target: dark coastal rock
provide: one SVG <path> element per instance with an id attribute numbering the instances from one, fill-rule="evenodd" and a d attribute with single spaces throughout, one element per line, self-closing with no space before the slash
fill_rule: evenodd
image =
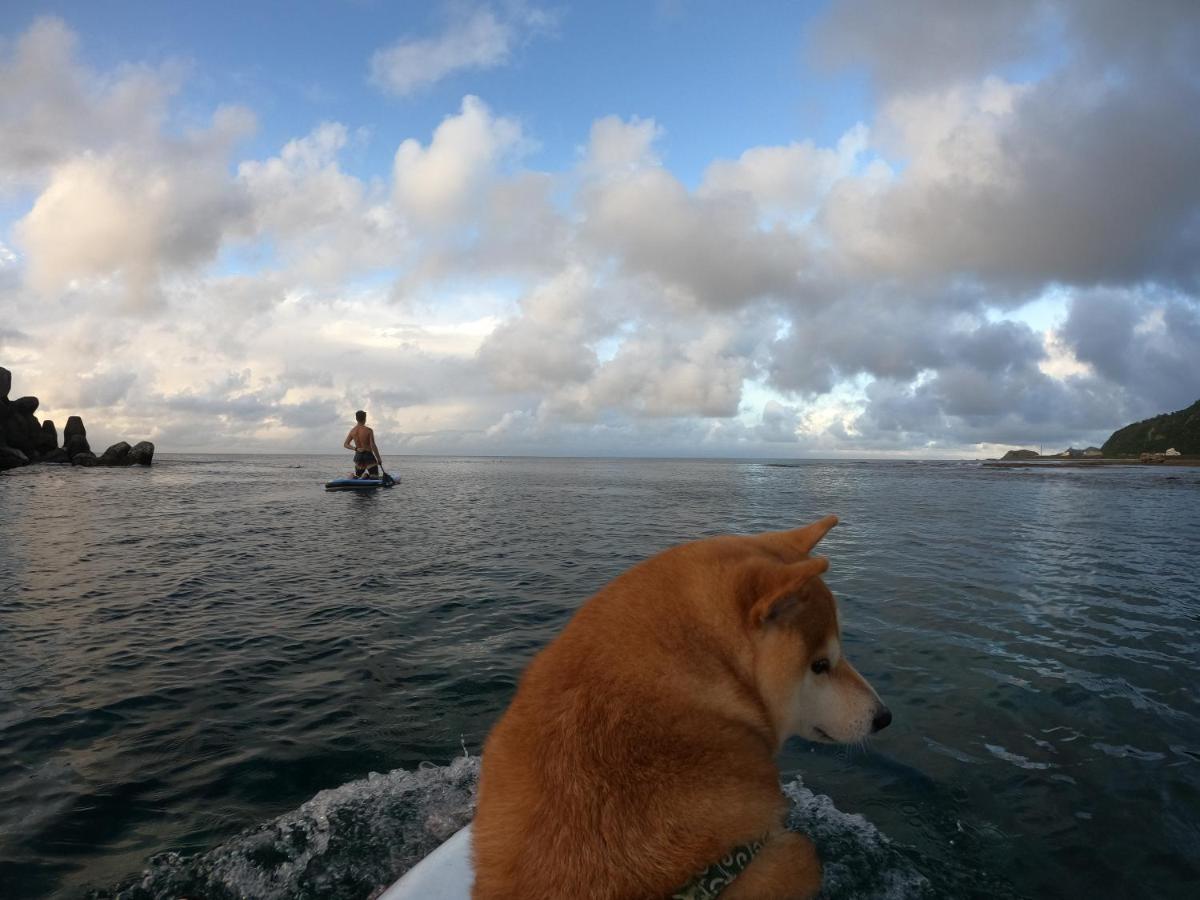
<path id="1" fill-rule="evenodd" d="M 134 445 L 130 452 L 130 459 L 133 464 L 136 464 L 148 466 L 152 464 L 155 447 L 153 443 L 148 441 L 143 441 Z"/>
<path id="2" fill-rule="evenodd" d="M 70 416 L 63 431 L 63 445 L 68 454 L 73 459 L 77 454 L 92 452 L 86 437 L 86 430 L 80 416 Z"/>
<path id="3" fill-rule="evenodd" d="M 58 448 L 58 441 L 57 430 L 55 424 L 52 420 L 46 419 L 41 424 L 42 437 L 39 446 L 39 452 L 44 455 L 50 453 Z"/>
<path id="4" fill-rule="evenodd" d="M 1021 449 L 1017 450 L 1011 450 L 1005 453 L 1001 458 L 1002 461 L 1018 460 L 1025 459 L 1035 459 L 1040 458 L 1040 454 L 1035 451 L 1026 449 Z"/>
<path id="5" fill-rule="evenodd" d="M 4 470 L 28 465 L 30 461 L 28 457 L 20 450 L 7 446 L 0 446 L 0 470 Z"/>
<path id="6" fill-rule="evenodd" d="M 104 466 L 127 466 L 133 463 L 130 453 L 132 448 L 127 442 L 122 441 L 114 444 L 107 448 L 97 461 L 97 465 Z"/>
<path id="7" fill-rule="evenodd" d="M 36 455 L 40 455 L 44 436 L 41 424 L 33 414 L 19 416 L 18 420 L 23 431 L 25 440 L 31 460 Z"/>
<path id="8" fill-rule="evenodd" d="M 20 445 L 24 443 L 24 429 L 20 423 L 20 418 L 12 407 L 12 404 L 7 401 L 0 405 L 0 445 L 12 447 L 20 449 Z"/>
<path id="9" fill-rule="evenodd" d="M 85 436 L 79 435 L 72 435 L 65 440 L 64 447 L 70 457 L 83 453 L 91 453 L 91 449 Z"/>
<path id="10" fill-rule="evenodd" d="M 135 448 L 123 441 L 113 445 L 99 458 L 92 452 L 81 416 L 69 416 L 63 431 L 63 445 L 59 449 L 57 429 L 54 421 L 39 422 L 35 414 L 40 405 L 38 397 L 27 396 L 9 400 L 12 379 L 10 371 L 0 366 L 0 469 L 7 469 L 38 462 L 55 463 L 89 467 L 99 465 L 110 466 L 151 465 L 155 449 L 151 442 L 141 442 Z"/>
<path id="11" fill-rule="evenodd" d="M 22 443 L 21 437 L 23 432 L 18 423 L 18 418 L 12 404 L 6 397 L 0 397 L 0 469 L 12 468 L 29 463 L 28 454 L 17 445 Z M 3 387 L 6 396 L 11 377 L 7 370 L 0 368 L 3 377 L 0 381 L 0 387 Z"/>
<path id="12" fill-rule="evenodd" d="M 35 461 L 43 442 L 43 437 L 40 424 L 34 415 L 39 403 L 37 397 L 26 397 L 10 400 L 6 397 L 11 381 L 11 375 L 5 370 L 0 370 L 5 373 L 4 398 L 0 400 L 0 445 L 6 446 L 21 453 L 30 461 Z"/>
<path id="13" fill-rule="evenodd" d="M 86 438 L 86 429 L 80 416 L 76 415 L 69 416 L 63 431 L 64 441 L 73 436 L 78 436 Z"/>
<path id="14" fill-rule="evenodd" d="M 37 408 L 38 402 L 37 398 L 25 397 L 4 404 L 0 424 L 0 443 L 20 451 L 32 461 L 38 456 L 43 437 L 41 425 L 31 411 Z"/>

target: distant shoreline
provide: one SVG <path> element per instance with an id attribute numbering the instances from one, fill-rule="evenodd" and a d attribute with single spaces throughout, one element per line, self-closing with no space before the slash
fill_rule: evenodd
<path id="1" fill-rule="evenodd" d="M 1116 466 L 1147 467 L 1169 466 L 1180 467 L 1200 467 L 1200 458 L 1192 457 L 1176 457 L 1154 462 L 1142 462 L 1136 459 L 1094 458 L 1090 459 L 1052 458 L 1009 460 L 984 460 L 981 466 L 992 468 L 1023 468 L 1032 467 L 1053 468 L 1076 467 Z"/>

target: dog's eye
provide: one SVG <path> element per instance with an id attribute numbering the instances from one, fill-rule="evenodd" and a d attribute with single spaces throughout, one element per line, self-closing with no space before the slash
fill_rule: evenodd
<path id="1" fill-rule="evenodd" d="M 812 663 L 811 668 L 812 672 L 816 674 L 823 674 L 828 672 L 830 668 L 830 663 L 828 659 L 822 658 Z"/>

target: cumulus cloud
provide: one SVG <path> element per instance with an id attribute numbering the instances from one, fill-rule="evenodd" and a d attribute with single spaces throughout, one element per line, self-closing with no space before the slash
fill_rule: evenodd
<path id="1" fill-rule="evenodd" d="M 84 375 L 74 381 L 75 392 L 59 396 L 56 400 L 60 406 L 67 406 L 80 411 L 103 410 L 123 401 L 136 381 L 135 373 L 127 371 L 102 371 Z"/>
<path id="2" fill-rule="evenodd" d="M 582 200 L 585 219 L 582 235 L 595 252 L 617 258 L 628 273 L 650 276 L 675 291 L 679 302 L 711 308 L 734 309 L 756 299 L 793 293 L 799 285 L 798 272 L 806 258 L 804 243 L 786 229 L 760 229 L 753 204 L 741 196 L 704 197 L 689 192 L 672 174 L 658 167 L 641 170 L 589 189 Z"/>
<path id="3" fill-rule="evenodd" d="M 820 217 L 849 267 L 864 267 L 883 276 L 965 276 L 1025 288 L 1045 283 L 1134 283 L 1153 277 L 1195 287 L 1199 276 L 1196 213 L 1200 200 L 1200 120 L 1179 111 L 1200 105 L 1200 86 L 1184 81 L 1161 81 L 1150 89 L 1142 82 L 1099 83 L 1065 73 L 1035 85 L 1018 86 L 991 78 L 977 86 L 891 100 L 883 110 L 880 130 L 892 134 L 896 155 L 907 162 L 900 174 L 843 179 L 832 191 Z"/>
<path id="4" fill-rule="evenodd" d="M 248 160 L 239 165 L 239 174 L 254 199 L 257 224 L 262 231 L 289 236 L 332 222 L 340 222 L 348 210 L 355 210 L 362 201 L 363 187 L 359 180 L 340 171 L 337 162 L 338 153 L 348 144 L 347 128 L 338 122 L 324 122 L 307 136 L 289 141 L 276 156 L 264 161 Z"/>
<path id="5" fill-rule="evenodd" d="M 852 1 L 834 4 L 812 40 L 826 63 L 867 68 L 881 99 L 864 154 L 814 190 L 813 239 L 823 250 L 805 282 L 820 300 L 791 298 L 788 334 L 776 341 L 768 367 L 772 385 L 817 396 L 849 377 L 871 377 L 852 443 L 894 447 L 1102 436 L 1119 422 L 1194 401 L 1200 382 L 1182 361 L 1200 354 L 1194 324 L 1200 245 L 1200 120 L 1181 111 L 1200 107 L 1194 60 L 1200 47 L 1200 15 L 1189 5 L 1166 3 L 1147 16 L 1122 3 L 951 4 L 936 1 L 881 4 Z M 1068 319 L 1041 335 L 1022 325 L 987 323 L 988 310 L 1007 314 L 1054 286 L 1072 286 Z M 783 172 L 819 171 L 820 147 L 747 151 L 739 162 L 747 171 L 757 155 L 766 184 L 773 160 L 790 159 Z M 732 164 L 713 164 L 708 181 L 752 193 L 754 180 L 731 177 Z M 1039 74 L 1018 78 L 1010 64 L 1019 63 Z M 759 193 L 776 198 L 787 192 L 777 186 Z"/>
<path id="6" fill-rule="evenodd" d="M 543 10 L 516 7 L 510 17 L 500 18 L 491 9 L 483 8 L 455 21 L 438 37 L 403 39 L 375 53 L 370 60 L 370 79 L 378 88 L 398 96 L 406 96 L 460 71 L 492 69 L 509 63 L 515 48 L 535 35 L 553 27 L 556 16 Z"/>
<path id="7" fill-rule="evenodd" d="M 541 413 L 578 422 L 596 421 L 610 410 L 645 418 L 692 417 L 731 417 L 737 412 L 745 380 L 752 373 L 752 362 L 739 344 L 744 336 L 736 323 L 708 320 L 688 330 L 679 322 L 671 335 L 648 328 L 625 337 L 613 358 L 597 367 L 585 383 L 567 384 L 543 400 Z"/>
<path id="8" fill-rule="evenodd" d="M 105 150 L 116 144 L 136 144 L 154 138 L 165 117 L 167 102 L 178 88 L 180 68 L 169 64 L 156 69 L 144 66 L 126 66 L 102 76 L 76 61 L 77 37 L 60 18 L 40 18 L 8 48 L 0 42 L 0 182 L 0 186 L 36 182 L 46 170 L 85 150 Z"/>
<path id="9" fill-rule="evenodd" d="M 500 390 L 519 392 L 552 391 L 566 385 L 581 383 L 593 375 L 598 365 L 597 355 L 591 344 L 608 332 L 611 323 L 605 322 L 605 313 L 587 271 L 580 267 L 573 267 L 536 288 L 523 302 L 521 314 L 502 323 L 490 333 L 478 351 L 479 360 Z"/>
<path id="10" fill-rule="evenodd" d="M 1024 323 L 992 322 L 958 334 L 944 335 L 937 362 L 913 379 L 879 377 L 868 386 L 864 410 L 853 424 L 863 446 L 900 448 L 915 445 L 938 446 L 982 443 L 1032 446 L 1086 440 L 1098 443 L 1120 424 L 1156 413 L 1186 406 L 1200 396 L 1200 378 L 1193 361 L 1200 350 L 1200 305 L 1183 297 L 1107 291 L 1076 294 L 1071 301 L 1068 318 L 1053 336 L 1077 363 L 1058 377 L 1045 372 L 1046 343 Z"/>
<path id="11" fill-rule="evenodd" d="M 1194 14 L 1165 2 L 1151 14 L 1119 3 L 869 4 L 834 2 L 819 32 L 828 62 L 868 73 L 878 105 L 830 144 L 800 134 L 771 146 L 750 142 L 689 182 L 670 168 L 670 109 L 643 116 L 598 115 L 567 168 L 537 169 L 536 138 L 513 112 L 469 95 L 431 132 L 380 136 L 373 123 L 322 121 L 254 157 L 242 152 L 254 117 L 243 109 L 218 110 L 207 125 L 180 133 L 172 120 L 182 69 L 133 65 L 98 73 L 78 63 L 74 37 L 61 22 L 44 19 L 0 54 L 0 176 L 32 198 L 0 245 L 0 339 L 9 364 L 41 392 L 48 416 L 104 407 L 115 437 L 145 436 L 184 448 L 337 449 L 346 413 L 367 407 L 385 445 L 426 452 L 759 453 L 962 452 L 973 445 L 1099 442 L 1117 424 L 1191 403 L 1200 392 L 1194 359 L 1200 358 L 1200 124 Z M 448 75 L 507 63 L 538 26 L 519 5 L 465 16 L 436 38 L 408 40 L 377 56 L 380 83 L 405 94 Z M 392 154 L 391 170 L 369 178 L 355 169 L 367 148 Z M 113 317 L 113 310 L 154 309 L 170 314 Z"/>
<path id="12" fill-rule="evenodd" d="M 636 116 L 627 121 L 610 114 L 593 122 L 582 165 L 583 173 L 593 177 L 608 177 L 624 175 L 646 167 L 659 165 L 660 161 L 653 146 L 664 135 L 664 130 L 652 119 L 643 119 Z"/>
<path id="13" fill-rule="evenodd" d="M 810 140 L 777 147 L 757 147 L 746 150 L 736 161 L 719 160 L 711 164 L 705 174 L 701 193 L 713 196 L 743 193 L 753 198 L 759 210 L 766 214 L 781 213 L 787 216 L 804 216 L 815 208 L 838 180 L 853 172 L 860 156 L 868 146 L 868 129 L 860 124 L 843 135 L 834 148 L 820 148 Z"/>
<path id="14" fill-rule="evenodd" d="M 167 103 L 178 88 L 180 67 L 123 66 L 110 73 L 97 73 L 77 61 L 77 38 L 60 19 L 38 19 L 5 56 L 0 49 L 0 184 L 19 184 L 36 196 L 30 208 L 13 226 L 24 280 L 43 298 L 57 298 L 91 284 L 97 297 L 117 292 L 126 308 L 146 308 L 159 302 L 162 277 L 212 261 L 225 237 L 242 227 L 249 203 L 228 177 L 229 154 L 254 128 L 254 116 L 243 107 L 220 107 L 205 127 L 174 133 L 167 130 Z M 16 261 L 7 250 L 4 269 Z"/>
<path id="15" fill-rule="evenodd" d="M 827 61 L 867 68 L 881 94 L 881 109 L 872 132 L 884 157 L 897 163 L 837 183 L 819 214 L 847 268 L 864 268 L 883 277 L 969 277 L 1028 292 L 1043 283 L 1135 284 L 1154 279 L 1196 290 L 1200 266 L 1200 119 L 1183 111 L 1200 107 L 1194 61 L 1200 53 L 1200 11 L 1187 2 L 1165 2 L 1146 12 L 1124 3 L 1026 2 L 970 5 L 931 0 L 892 4 L 847 0 L 832 6 L 812 41 Z M 1017 63 L 1046 73 L 1036 77 L 996 74 L 998 68 Z"/>
<path id="16" fill-rule="evenodd" d="M 368 183 L 342 170 L 338 157 L 351 141 L 349 130 L 341 123 L 325 121 L 304 137 L 288 141 L 277 156 L 264 160 L 246 160 L 238 166 L 238 182 L 250 199 L 255 237 L 271 241 L 296 274 L 310 281 L 334 281 L 347 274 L 404 260 L 407 232 L 382 185 Z"/>
<path id="17" fill-rule="evenodd" d="M 774 400 L 767 400 L 762 409 L 761 421 L 756 430 L 756 438 L 767 443 L 798 443 L 798 432 L 802 425 L 803 415 L 796 407 L 786 405 Z"/>
<path id="18" fill-rule="evenodd" d="M 952 347 L 978 326 L 984 305 L 978 293 L 931 288 L 916 295 L 892 286 L 864 288 L 852 283 L 820 285 L 821 302 L 810 302 L 789 315 L 790 328 L 774 341 L 769 368 L 772 385 L 784 391 L 808 395 L 827 394 L 839 381 L 861 375 L 904 381 L 915 379 L 924 371 L 950 362 Z"/>
<path id="19" fill-rule="evenodd" d="M 809 52 L 816 61 L 830 67 L 866 65 L 880 89 L 891 93 L 933 89 L 951 83 L 980 77 L 1035 50 L 1040 42 L 1039 29 L 1047 24 L 1042 0 L 1009 0 L 1003 3 L 960 3 L 955 0 L 904 0 L 890 3 L 873 0 L 841 0 L 830 5 L 827 16 L 816 25 L 809 38 Z"/>
<path id="20" fill-rule="evenodd" d="M 404 140 L 396 151 L 393 170 L 395 200 L 401 211 L 416 222 L 432 227 L 439 227 L 458 221 L 480 197 L 481 188 L 507 155 L 521 148 L 522 133 L 518 123 L 508 118 L 494 116 L 486 105 L 476 97 L 468 96 L 463 99 L 459 114 L 448 117 L 438 126 L 429 145 L 425 148 L 415 139 Z"/>
<path id="21" fill-rule="evenodd" d="M 1200 303 L 1193 297 L 1155 292 L 1097 290 L 1075 295 L 1070 302 L 1069 316 L 1058 334 L 1076 357 L 1100 377 L 1120 387 L 1128 408 L 1136 410 L 1138 419 L 1156 412 L 1186 407 L 1200 397 L 1200 369 L 1195 362 L 1200 358 Z"/>
<path id="22" fill-rule="evenodd" d="M 247 200 L 229 180 L 225 167 L 229 146 L 245 135 L 253 119 L 241 109 L 224 109 L 217 113 L 210 128 L 177 141 L 157 141 L 149 145 L 126 145 L 105 155 L 84 154 L 56 165 L 30 211 L 16 225 L 16 234 L 27 256 L 29 284 L 46 296 L 62 292 L 78 279 L 120 277 L 128 289 L 128 300 L 137 307 L 156 302 L 158 278 L 166 271 L 193 266 L 213 259 L 223 237 L 242 222 L 250 209 Z"/>
<path id="23" fill-rule="evenodd" d="M 888 95 L 936 90 L 952 84 L 976 81 L 1002 67 L 1032 59 L 1052 65 L 1064 56 L 1072 63 L 1089 67 L 1167 67 L 1183 70 L 1193 64 L 1200 46 L 1197 11 L 1191 0 L 1164 0 L 1142 10 L 1120 0 L 1010 0 L 1004 3 L 959 3 L 954 0 L 905 0 L 896 3 L 873 0 L 840 0 L 830 6 L 809 36 L 809 53 L 819 62 L 832 67 L 864 66 L 870 74 L 877 89 Z"/>
<path id="24" fill-rule="evenodd" d="M 945 448 L 975 444 L 1030 446 L 1078 443 L 1099 443 L 1132 412 L 1112 385 L 1085 379 L 1056 380 L 1027 369 L 1006 372 L 996 382 L 984 379 L 976 372 L 951 368 L 941 371 L 928 381 L 905 385 L 882 381 L 872 384 L 868 405 L 854 424 L 860 442 L 878 449 L 913 447 Z"/>

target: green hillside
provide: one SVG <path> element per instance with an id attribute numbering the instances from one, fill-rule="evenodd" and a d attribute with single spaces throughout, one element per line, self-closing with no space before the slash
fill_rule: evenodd
<path id="1" fill-rule="evenodd" d="M 1200 455 L 1200 400 L 1185 409 L 1161 415 L 1123 427 L 1112 434 L 1101 448 L 1105 457 L 1136 455 L 1144 452 L 1163 452 L 1170 448 L 1174 448 L 1184 455 Z"/>

